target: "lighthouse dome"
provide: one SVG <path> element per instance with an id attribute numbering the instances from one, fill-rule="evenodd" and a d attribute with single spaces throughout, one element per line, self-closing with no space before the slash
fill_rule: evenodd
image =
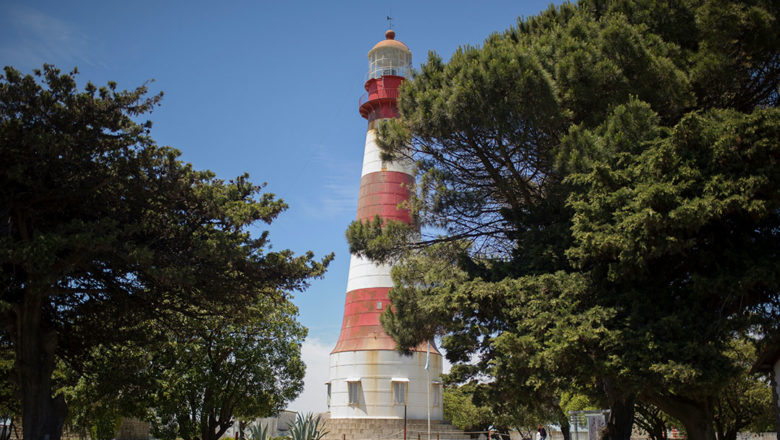
<path id="1" fill-rule="evenodd" d="M 411 77 L 411 69 L 412 55 L 410 49 L 402 42 L 395 39 L 395 32 L 391 29 L 386 31 L 385 35 L 386 39 L 379 42 L 368 52 L 369 66 L 368 78 L 378 78 L 389 75 L 400 76 L 407 78 Z"/>

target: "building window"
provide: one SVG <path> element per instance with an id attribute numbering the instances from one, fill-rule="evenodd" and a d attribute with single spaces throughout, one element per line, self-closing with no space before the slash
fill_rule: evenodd
<path id="1" fill-rule="evenodd" d="M 348 404 L 351 406 L 355 406 L 359 405 L 360 383 L 359 379 L 354 381 L 348 381 L 348 400 L 349 398 Z"/>
<path id="2" fill-rule="evenodd" d="M 376 307 L 377 310 L 381 310 L 382 308 L 382 302 L 380 301 L 378 301 Z"/>
<path id="3" fill-rule="evenodd" d="M 395 405 L 404 405 L 407 403 L 408 379 L 393 379 L 392 382 L 393 397 L 393 401 Z"/>
<path id="4" fill-rule="evenodd" d="M 437 407 L 441 405 L 442 391 L 442 386 L 441 382 L 433 382 L 432 385 L 432 403 L 434 407 Z"/>
<path id="5" fill-rule="evenodd" d="M 326 383 L 327 391 L 327 406 L 330 407 L 331 401 L 331 383 L 329 382 Z"/>

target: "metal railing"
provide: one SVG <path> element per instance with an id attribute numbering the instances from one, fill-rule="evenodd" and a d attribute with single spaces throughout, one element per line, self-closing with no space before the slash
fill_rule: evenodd
<path id="1" fill-rule="evenodd" d="M 378 88 L 377 90 L 371 93 L 364 93 L 359 99 L 359 106 L 361 106 L 370 100 L 379 99 L 397 98 L 399 94 L 399 88 Z"/>
<path id="2" fill-rule="evenodd" d="M 411 66 L 395 66 L 391 67 L 377 67 L 371 70 L 366 74 L 365 79 L 366 81 L 370 79 L 379 78 L 389 75 L 400 76 L 409 79 L 412 77 L 412 70 Z"/>

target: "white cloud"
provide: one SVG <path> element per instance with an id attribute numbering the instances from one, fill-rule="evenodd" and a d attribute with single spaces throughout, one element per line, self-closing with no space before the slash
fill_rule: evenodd
<path id="1" fill-rule="evenodd" d="M 306 413 L 310 412 L 315 413 L 327 412 L 326 385 L 329 375 L 329 355 L 335 344 L 325 343 L 313 338 L 306 340 L 302 347 L 302 358 L 306 365 L 306 374 L 304 380 L 304 389 L 297 399 L 288 405 L 288 409 L 295 411 Z"/>

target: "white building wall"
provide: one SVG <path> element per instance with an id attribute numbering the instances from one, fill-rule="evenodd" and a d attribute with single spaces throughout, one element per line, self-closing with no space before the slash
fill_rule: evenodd
<path id="1" fill-rule="evenodd" d="M 438 405 L 434 405 L 434 386 L 434 382 L 441 382 L 442 358 L 439 354 L 430 353 L 430 370 L 425 371 L 426 352 L 414 352 L 411 357 L 405 357 L 394 351 L 376 350 L 372 351 L 355 351 L 334 353 L 330 355 L 330 373 L 331 393 L 329 406 L 331 418 L 404 418 L 404 406 L 394 404 L 392 389 L 392 378 L 408 378 L 407 419 L 427 419 L 427 402 L 428 396 L 426 387 L 430 387 L 430 416 L 432 420 L 443 420 L 442 401 L 440 393 Z M 348 379 L 360 379 L 360 398 L 357 405 L 351 406 L 348 401 Z"/>

